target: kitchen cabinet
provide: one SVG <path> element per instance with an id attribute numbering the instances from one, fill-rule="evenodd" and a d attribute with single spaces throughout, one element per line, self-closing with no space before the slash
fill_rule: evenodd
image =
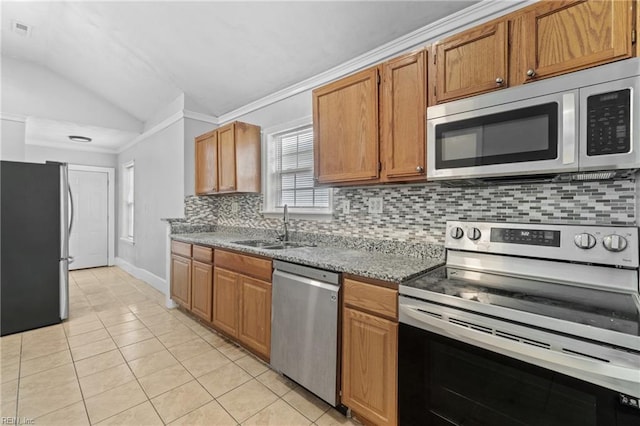
<path id="1" fill-rule="evenodd" d="M 195 143 L 196 161 L 195 168 L 196 172 L 195 181 L 196 188 L 195 189 L 197 195 L 216 193 L 218 190 L 218 131 L 212 131 L 200 136 L 196 138 Z"/>
<path id="2" fill-rule="evenodd" d="M 243 345 L 262 358 L 268 361 L 270 356 L 271 330 L 271 282 L 272 264 L 271 260 L 216 249 L 214 275 L 214 289 L 213 326 L 239 341 Z"/>
<path id="3" fill-rule="evenodd" d="M 196 315 L 208 322 L 212 322 L 212 306 L 213 274 L 213 265 L 209 263 L 204 263 L 196 260 L 192 260 L 192 279 L 191 288 L 192 296 L 191 311 Z"/>
<path id="4" fill-rule="evenodd" d="M 378 68 L 374 67 L 313 90 L 313 111 L 315 177 L 318 183 L 358 182 L 376 180 L 379 174 L 378 127 Z"/>
<path id="5" fill-rule="evenodd" d="M 210 323 L 212 318 L 213 260 L 213 249 L 206 247 L 175 241 L 171 241 L 171 298 L 183 307 L 204 320 Z"/>
<path id="6" fill-rule="evenodd" d="M 170 266 L 171 276 L 170 293 L 172 299 L 187 309 L 191 308 L 191 255 L 192 245 L 187 243 L 172 241 L 171 246 L 171 268 Z"/>
<path id="7" fill-rule="evenodd" d="M 238 274 L 219 267 L 215 267 L 214 272 L 214 286 L 213 297 L 214 303 L 213 312 L 213 325 L 217 328 L 231 336 L 237 338 L 238 334 L 238 297 L 239 291 L 238 278 Z"/>
<path id="8" fill-rule="evenodd" d="M 196 149 L 195 169 L 196 183 L 196 194 L 201 195 L 236 192 L 260 192 L 261 160 L 260 127 L 246 123 L 238 122 L 233 122 L 200 136 L 195 139 Z"/>
<path id="9" fill-rule="evenodd" d="M 362 417 L 365 421 L 378 425 L 397 425 L 397 370 L 398 328 L 397 316 L 398 296 L 397 290 L 345 277 L 343 285 L 344 292 L 343 301 L 342 350 L 342 403 L 351 409 L 356 417 Z"/>
<path id="10" fill-rule="evenodd" d="M 518 84 L 578 70 L 633 56 L 632 34 L 635 30 L 633 21 L 634 1 L 607 0 L 571 1 L 538 2 L 516 14 L 514 31 L 519 31 L 520 44 L 514 47 L 514 54 L 522 55 L 518 63 L 517 72 Z"/>
<path id="11" fill-rule="evenodd" d="M 382 67 L 382 100 L 380 104 L 380 148 L 382 160 L 381 181 L 387 181 L 424 179 L 426 174 L 426 138 L 425 134 L 427 98 L 426 83 L 426 50 L 406 55 L 386 62 Z"/>
<path id="12" fill-rule="evenodd" d="M 435 54 L 433 58 L 436 70 L 435 83 L 435 98 L 438 103 L 504 88 L 508 83 L 508 23 L 506 19 L 500 19 L 454 35 L 434 45 Z"/>
<path id="13" fill-rule="evenodd" d="M 315 179 L 319 184 L 364 184 L 425 179 L 425 115 L 427 103 L 426 90 L 426 50 L 411 53 L 313 90 L 314 151 Z"/>

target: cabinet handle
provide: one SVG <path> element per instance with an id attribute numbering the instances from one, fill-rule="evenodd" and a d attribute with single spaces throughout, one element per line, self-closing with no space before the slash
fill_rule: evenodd
<path id="1" fill-rule="evenodd" d="M 504 82 L 503 78 L 498 77 L 495 81 L 497 85 L 502 85 Z"/>
<path id="2" fill-rule="evenodd" d="M 417 166 L 416 168 L 416 172 L 421 173 L 425 170 L 424 169 L 422 166 Z"/>
<path id="3" fill-rule="evenodd" d="M 527 69 L 526 75 L 530 78 L 534 77 L 536 74 L 535 70 L 533 69 L 529 69 L 528 71 Z"/>

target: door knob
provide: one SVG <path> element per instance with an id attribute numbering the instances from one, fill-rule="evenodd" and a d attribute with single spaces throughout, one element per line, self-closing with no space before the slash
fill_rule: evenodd
<path id="1" fill-rule="evenodd" d="M 495 81 L 497 85 L 502 85 L 504 82 L 503 78 L 498 77 Z"/>
<path id="2" fill-rule="evenodd" d="M 535 70 L 533 69 L 529 69 L 528 71 L 527 69 L 526 75 L 530 78 L 534 77 L 536 74 Z"/>
<path id="3" fill-rule="evenodd" d="M 422 166 L 417 166 L 416 168 L 416 172 L 421 173 L 425 170 L 424 169 Z"/>

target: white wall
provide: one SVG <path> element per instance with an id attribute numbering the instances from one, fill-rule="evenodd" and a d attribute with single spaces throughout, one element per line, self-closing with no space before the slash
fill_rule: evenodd
<path id="1" fill-rule="evenodd" d="M 11 161 L 25 161 L 25 121 L 15 121 L 11 119 L 7 119 L 3 118 L 0 122 L 1 129 L 0 140 L 0 160 Z"/>
<path id="2" fill-rule="evenodd" d="M 118 155 L 118 176 L 122 171 L 122 165 L 132 160 L 135 160 L 134 183 L 135 214 L 134 223 L 134 245 L 119 239 L 116 256 L 123 260 L 160 278 L 165 280 L 166 232 L 166 225 L 160 218 L 182 217 L 184 209 L 184 124 L 182 119 L 157 132 Z M 117 232 L 120 236 L 120 221 L 118 221 Z M 168 294 L 168 286 L 161 290 Z"/>
<path id="3" fill-rule="evenodd" d="M 104 100 L 92 92 L 39 65 L 4 56 L 1 65 L 1 75 L 2 95 L 0 112 L 26 116 L 30 116 L 117 129 L 138 132 L 142 131 L 142 123 L 116 106 Z"/>
<path id="4" fill-rule="evenodd" d="M 240 117 L 238 120 L 261 126 L 263 130 L 275 126 L 279 125 L 301 118 L 312 115 L 312 92 L 309 90 L 283 100 Z"/>
<path id="5" fill-rule="evenodd" d="M 111 167 L 115 168 L 117 165 L 117 154 L 102 153 L 87 151 L 67 150 L 56 148 L 45 147 L 33 145 L 25 145 L 25 161 L 30 162 L 40 163 L 48 161 L 56 161 L 79 165 L 85 165 L 101 167 Z"/>

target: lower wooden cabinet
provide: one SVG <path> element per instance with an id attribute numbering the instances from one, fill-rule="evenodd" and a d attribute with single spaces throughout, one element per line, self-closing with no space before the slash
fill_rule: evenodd
<path id="1" fill-rule="evenodd" d="M 191 259 L 174 254 L 171 255 L 171 298 L 178 303 L 187 309 L 191 309 L 191 276 L 192 268 Z"/>
<path id="2" fill-rule="evenodd" d="M 196 315 L 208 322 L 212 322 L 212 302 L 213 280 L 213 265 L 195 260 L 192 260 L 191 303 L 191 311 Z"/>
<path id="3" fill-rule="evenodd" d="M 341 402 L 354 411 L 354 416 L 372 424 L 389 426 L 397 424 L 397 365 L 398 333 L 397 310 L 397 290 L 386 288 L 345 278 L 344 283 L 342 331 L 342 391 Z"/>
<path id="4" fill-rule="evenodd" d="M 214 274 L 213 315 L 213 326 L 235 338 L 246 347 L 265 360 L 269 360 L 270 356 L 271 324 L 271 284 L 270 280 L 272 268 L 271 261 L 266 259 L 220 250 L 216 250 Z"/>
<path id="5" fill-rule="evenodd" d="M 238 297 L 239 293 L 238 274 L 218 267 L 214 267 L 213 314 L 213 325 L 233 337 L 238 337 Z"/>
<path id="6" fill-rule="evenodd" d="M 270 357 L 271 325 L 271 301 L 272 289 L 271 283 L 241 275 L 239 276 L 240 290 L 239 325 L 238 336 L 239 340 L 247 346 L 258 352 L 266 357 Z"/>

